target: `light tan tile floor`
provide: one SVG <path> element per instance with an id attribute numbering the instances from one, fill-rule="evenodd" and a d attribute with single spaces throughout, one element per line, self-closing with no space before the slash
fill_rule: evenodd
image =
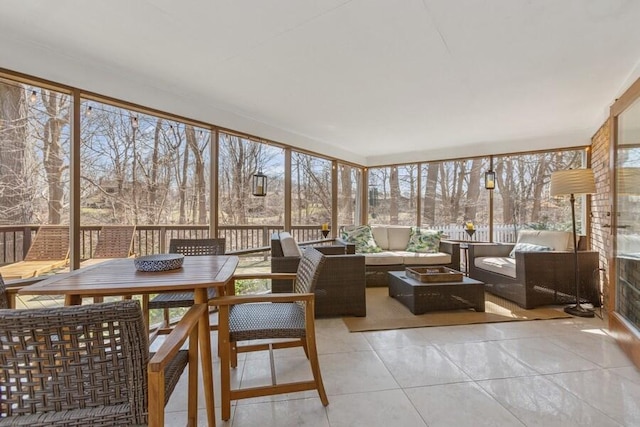
<path id="1" fill-rule="evenodd" d="M 330 404 L 325 409 L 314 391 L 233 402 L 231 419 L 225 423 L 220 419 L 219 382 L 215 384 L 217 421 L 219 426 L 327 426 L 331 427 L 412 426 L 636 426 L 640 425 L 640 374 L 609 335 L 602 319 L 569 319 L 410 329 L 375 332 L 350 333 L 340 319 L 320 319 L 316 320 L 321 369 Z M 240 358 L 238 368 L 232 372 L 234 384 L 263 384 L 271 379 L 266 353 Z M 302 349 L 289 349 L 276 354 L 276 370 L 280 380 L 311 378 Z M 178 391 L 167 406 L 168 425 L 181 425 L 185 419 L 186 396 Z M 219 364 L 215 360 L 214 369 L 218 378 Z M 215 348 L 216 337 L 213 332 L 212 341 Z M 200 397 L 200 408 L 205 407 Z"/>

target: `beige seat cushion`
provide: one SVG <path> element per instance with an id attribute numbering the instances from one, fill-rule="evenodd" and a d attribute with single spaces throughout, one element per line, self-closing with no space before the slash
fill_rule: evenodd
<path id="1" fill-rule="evenodd" d="M 446 253 L 439 252 L 435 253 L 427 253 L 405 252 L 399 252 L 403 254 L 404 264 L 407 265 L 436 265 L 451 264 L 451 255 Z"/>
<path id="2" fill-rule="evenodd" d="M 504 275 L 509 277 L 516 278 L 516 262 L 514 258 L 506 257 L 478 257 L 480 258 L 475 258 L 474 263 L 475 267 L 495 273 Z"/>
<path id="3" fill-rule="evenodd" d="M 365 258 L 365 265 L 402 265 L 404 261 L 404 257 L 400 254 L 396 252 L 383 251 L 378 253 L 368 253 L 364 254 Z"/>

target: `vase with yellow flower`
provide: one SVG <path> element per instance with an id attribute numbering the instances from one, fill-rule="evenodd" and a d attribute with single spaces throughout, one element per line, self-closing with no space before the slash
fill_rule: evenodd
<path id="1" fill-rule="evenodd" d="M 466 221 L 465 226 L 465 231 L 468 235 L 470 240 L 472 239 L 475 232 L 475 227 L 472 221 Z"/>

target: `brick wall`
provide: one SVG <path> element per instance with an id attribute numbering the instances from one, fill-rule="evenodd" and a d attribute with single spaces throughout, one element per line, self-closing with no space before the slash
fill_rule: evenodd
<path id="1" fill-rule="evenodd" d="M 611 218 L 610 214 L 611 208 L 610 155 L 611 135 L 610 130 L 611 119 L 608 119 L 595 134 L 592 138 L 591 153 L 591 167 L 594 171 L 597 193 L 592 196 L 591 248 L 600 252 L 600 266 L 604 271 L 600 271 L 600 281 L 602 288 L 605 309 L 610 312 L 614 309 L 610 304 L 614 302 L 610 295 L 610 281 L 609 260 L 613 253 L 612 249 Z"/>

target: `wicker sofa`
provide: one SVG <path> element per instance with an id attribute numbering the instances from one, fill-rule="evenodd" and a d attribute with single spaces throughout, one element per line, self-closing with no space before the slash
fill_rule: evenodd
<path id="1" fill-rule="evenodd" d="M 478 243 L 469 245 L 469 277 L 485 282 L 485 290 L 513 302 L 526 309 L 544 305 L 576 303 L 575 290 L 574 257 L 571 233 L 548 231 L 525 230 L 520 232 L 517 244 L 486 244 Z M 578 254 L 579 276 L 581 301 L 590 302 L 595 306 L 601 305 L 597 281 L 598 261 L 598 251 L 581 250 L 584 244 L 580 244 Z M 546 248 L 541 251 L 536 250 L 532 245 Z"/>
<path id="2" fill-rule="evenodd" d="M 366 269 L 366 287 L 381 287 L 388 286 L 389 282 L 388 271 L 400 271 L 410 266 L 444 266 L 460 271 L 460 243 L 440 239 L 439 246 L 439 251 L 435 253 L 428 253 L 410 252 L 406 250 L 410 239 L 411 227 L 391 225 L 370 225 L 371 231 L 376 245 L 380 248 L 381 252 L 371 253 L 364 253 Z M 347 246 L 355 246 L 343 238 L 337 238 L 336 243 Z"/>
<path id="3" fill-rule="evenodd" d="M 354 316 L 366 316 L 365 281 L 365 257 L 354 253 L 355 247 L 351 245 L 314 246 L 314 248 L 323 253 L 326 259 L 315 289 L 315 317 Z M 271 240 L 271 272 L 276 273 L 296 273 L 300 260 L 300 249 L 289 232 L 273 233 Z M 276 293 L 287 292 L 292 292 L 292 281 L 280 280 L 272 280 L 272 292 Z"/>

